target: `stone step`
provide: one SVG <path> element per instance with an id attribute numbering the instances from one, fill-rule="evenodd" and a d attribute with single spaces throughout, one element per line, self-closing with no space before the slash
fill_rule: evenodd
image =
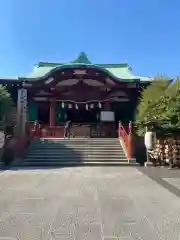
<path id="1" fill-rule="evenodd" d="M 119 139 L 117 138 L 113 139 L 112 137 L 112 139 L 104 138 L 105 139 L 101 138 L 73 138 L 69 139 L 37 139 L 33 141 L 36 142 L 86 142 L 84 141 L 89 142 L 119 142 Z"/>
<path id="2" fill-rule="evenodd" d="M 39 142 L 37 141 L 42 142 L 42 141 L 47 142 L 76 142 L 83 141 L 87 141 L 91 142 L 95 141 L 99 142 L 98 141 L 104 142 L 102 141 L 107 142 L 112 142 L 119 141 L 119 139 L 117 138 L 73 138 L 67 139 L 59 138 L 55 139 L 51 138 L 52 139 L 45 138 L 47 139 L 36 139 L 35 142 Z"/>
<path id="3" fill-rule="evenodd" d="M 51 155 L 53 156 L 47 155 L 49 156 L 41 155 L 32 155 L 28 154 L 24 156 L 24 159 L 50 159 L 48 160 L 55 159 L 70 159 L 68 158 L 78 159 L 87 158 L 85 157 L 91 158 L 89 157 L 97 159 L 102 158 L 106 159 L 115 158 L 121 159 L 122 158 L 126 158 L 126 155 L 124 154 L 115 154 L 111 155 L 113 154 L 108 155 L 98 154 L 74 154 L 58 155 Z"/>
<path id="4" fill-rule="evenodd" d="M 78 148 L 73 149 L 69 149 L 65 148 L 67 149 L 29 149 L 27 152 L 27 154 L 31 153 L 40 154 L 58 154 L 65 153 L 63 154 L 74 153 L 89 153 L 87 154 L 93 153 L 97 153 L 102 154 L 102 153 L 106 154 L 123 153 L 125 152 L 121 149 L 112 149 L 108 150 L 102 149 L 85 149 L 87 148 L 81 149 L 76 149 Z"/>
<path id="5" fill-rule="evenodd" d="M 62 162 L 64 161 L 60 162 L 24 162 L 23 167 L 56 167 L 75 166 L 122 166 L 127 166 L 138 165 L 135 163 L 129 164 L 128 161 L 115 161 L 117 162 L 111 161 L 104 162 L 96 161 L 85 161 L 81 162 L 67 161 Z M 17 166 L 19 165 L 15 165 L 15 167 Z M 22 166 L 21 164 L 20 166 Z"/>
<path id="6" fill-rule="evenodd" d="M 56 140 L 51 139 L 47 139 L 41 140 L 43 139 L 37 140 L 39 139 L 34 140 L 34 142 L 44 142 L 48 143 L 52 142 L 56 143 L 63 142 L 67 143 L 65 142 L 75 142 L 73 143 L 78 142 L 76 143 L 81 142 L 109 142 L 111 143 L 116 142 L 120 142 L 120 140 L 118 139 L 102 139 L 98 138 L 100 139 L 86 138 L 79 139 L 73 138 L 74 139 L 70 138 L 72 139 L 54 139 Z"/>
<path id="7" fill-rule="evenodd" d="M 69 140 L 57 139 L 35 140 L 31 145 L 27 152 L 22 165 L 25 167 L 27 166 L 30 167 L 56 167 L 76 165 L 92 165 L 96 166 L 101 165 L 129 165 L 129 164 L 122 147 L 118 139 L 86 139 L 80 138 L 82 139 L 73 139 Z"/>
<path id="8" fill-rule="evenodd" d="M 45 146 L 50 145 L 64 145 L 62 146 L 67 145 L 73 146 L 75 145 L 79 146 L 80 145 L 90 145 L 94 146 L 99 145 L 107 145 L 114 146 L 112 145 L 120 146 L 120 143 L 118 142 L 111 143 L 107 142 L 102 143 L 100 142 L 89 142 L 83 141 L 85 142 L 73 142 L 75 143 L 71 142 L 55 142 L 51 143 L 53 142 L 48 143 L 44 142 L 34 143 L 31 144 L 36 146 L 39 145 L 47 145 Z"/>
<path id="9" fill-rule="evenodd" d="M 74 155 L 70 154 L 70 155 L 48 156 L 44 157 L 46 156 L 35 155 L 37 156 L 28 155 L 23 158 L 26 159 L 36 159 L 36 160 L 40 159 L 52 161 L 54 159 L 63 160 L 61 159 L 68 160 L 68 159 L 81 160 L 86 158 L 90 159 L 88 158 L 97 159 L 126 159 L 128 158 L 124 155 L 87 155 L 89 154 L 83 155 Z"/>
<path id="10" fill-rule="evenodd" d="M 63 153 L 61 152 L 67 153 L 72 151 L 75 152 L 80 152 L 80 150 L 84 152 L 84 151 L 91 152 L 95 152 L 102 153 L 102 152 L 106 153 L 110 152 L 112 153 L 114 152 L 119 153 L 124 152 L 122 148 L 112 148 L 106 149 L 108 148 L 103 149 L 99 148 L 63 148 L 59 149 L 61 148 L 54 149 L 50 150 L 52 149 L 42 148 L 29 148 L 27 151 L 27 153 L 33 152 L 36 153 L 44 153 L 46 154 L 51 153 L 49 154 L 58 153 Z"/>
<path id="11" fill-rule="evenodd" d="M 40 156 L 47 158 L 52 157 L 61 157 L 59 156 L 63 157 L 64 155 L 64 157 L 72 155 L 73 156 L 87 156 L 85 155 L 94 156 L 105 156 L 103 157 L 110 156 L 121 156 L 119 157 L 126 155 L 122 152 L 111 152 L 105 153 L 101 152 L 103 153 L 97 152 L 89 152 L 85 151 L 87 152 L 63 152 L 55 153 L 57 152 L 52 153 L 48 153 L 46 154 L 43 152 L 38 153 L 32 152 L 27 153 L 25 156 L 29 156 L 33 157 Z"/>
<path id="12" fill-rule="evenodd" d="M 33 144 L 32 142 L 31 146 L 122 146 L 118 143 L 111 143 L 113 144 L 109 143 L 89 143 L 86 142 L 82 143 L 78 143 L 80 144 L 76 143 L 41 143 Z"/>
<path id="13" fill-rule="evenodd" d="M 94 145 L 92 146 L 97 145 L 115 145 L 119 146 L 121 144 L 118 142 L 89 142 L 85 141 L 81 142 L 71 142 L 67 141 L 69 142 L 42 142 L 32 143 L 32 145 Z"/>
<path id="14" fill-rule="evenodd" d="M 123 151 L 123 148 L 119 147 L 104 147 L 100 146 L 102 147 L 46 147 L 48 148 L 42 147 L 31 147 L 27 150 L 31 150 L 35 151 L 33 150 L 48 151 L 64 151 L 62 150 L 68 151 L 75 150 L 79 151 L 83 150 L 82 151 L 86 150 L 91 151 L 93 150 L 98 151 L 119 151 L 117 150 Z"/>
<path id="15" fill-rule="evenodd" d="M 37 159 L 31 160 L 25 160 L 24 163 L 49 163 L 49 164 L 65 162 L 75 162 L 79 163 L 84 162 L 128 162 L 127 159 L 110 159 L 112 160 L 107 159 L 101 160 L 103 159 L 86 159 L 86 158 L 81 160 L 77 161 L 79 160 L 70 159 L 66 160 L 67 159 L 57 160 L 47 161 L 43 160 L 39 161 L 41 160 L 35 160 Z"/>
<path id="16" fill-rule="evenodd" d="M 55 142 L 45 143 L 47 142 L 32 143 L 33 146 L 33 144 L 36 145 L 79 145 L 77 146 L 82 145 L 93 145 L 91 146 L 98 145 L 115 145 L 119 146 L 121 144 L 118 142 L 111 143 L 109 142 L 102 142 L 104 143 L 100 142 L 89 142 L 83 141 L 85 142 L 73 142 L 75 143 L 71 142 Z"/>
<path id="17" fill-rule="evenodd" d="M 38 155 L 34 156 L 30 156 L 28 155 L 23 159 L 45 159 L 43 160 L 48 159 L 50 161 L 54 159 L 78 159 L 76 160 L 81 159 L 89 158 L 100 159 L 119 159 L 126 158 L 126 156 L 120 155 L 122 156 L 118 155 L 111 156 L 99 155 L 87 155 L 89 154 L 83 155 L 77 155 L 69 154 L 71 155 L 51 156 L 53 157 L 49 156 L 45 157 L 46 156 L 39 156 L 41 155 L 37 156 Z"/>
<path id="18" fill-rule="evenodd" d="M 47 150 L 45 149 L 52 150 L 61 149 L 61 150 L 65 149 L 69 150 L 74 149 L 72 150 L 76 149 L 81 150 L 82 148 L 82 150 L 86 149 L 90 149 L 101 150 L 99 149 L 107 150 L 107 151 L 112 149 L 113 150 L 119 150 L 124 149 L 120 146 L 101 146 L 103 145 L 95 146 L 81 146 L 83 145 L 79 146 L 65 146 L 59 145 L 61 146 L 57 146 L 51 145 L 53 146 L 30 146 L 29 149 L 32 150 L 40 149 L 41 150 Z"/>
<path id="19" fill-rule="evenodd" d="M 63 159 L 59 158 L 48 159 L 40 158 L 25 158 L 24 161 L 27 162 L 67 162 L 71 161 L 75 162 L 73 161 L 82 162 L 91 160 L 94 161 L 106 161 L 104 162 L 109 161 L 127 161 L 127 158 L 123 157 L 125 158 L 110 158 L 112 159 L 106 158 L 99 158 L 85 157 L 81 159 L 77 159 L 72 157 L 70 158 L 61 158 Z"/>
<path id="20" fill-rule="evenodd" d="M 39 145 L 41 146 L 30 146 L 29 149 L 49 149 L 53 150 L 58 149 L 66 149 L 64 148 L 71 149 L 122 149 L 122 147 L 120 146 L 112 146 L 108 145 L 104 146 L 101 145 L 97 146 L 71 146 L 64 145 L 63 147 L 62 145 L 56 146 L 55 145 L 49 146 L 45 146 Z"/>
<path id="21" fill-rule="evenodd" d="M 66 159 L 70 157 L 77 158 L 83 158 L 88 156 L 88 157 L 105 158 L 111 158 L 116 157 L 120 158 L 125 157 L 127 156 L 123 153 L 121 154 L 99 154 L 93 153 L 95 154 L 83 153 L 70 153 L 68 154 L 54 154 L 50 155 L 38 154 L 27 154 L 23 157 L 26 158 L 42 158 L 46 159 L 47 157 L 47 159 L 58 158 L 66 158 Z"/>
<path id="22" fill-rule="evenodd" d="M 53 143 L 51 144 L 57 144 L 61 143 L 65 144 L 70 143 L 76 144 L 75 143 L 77 144 L 86 143 L 103 143 L 101 144 L 107 143 L 111 144 L 116 143 L 120 143 L 119 139 L 118 141 L 90 141 L 86 140 L 76 141 L 67 140 L 63 140 L 61 141 L 38 141 L 34 142 L 35 144 L 40 143 L 49 144 Z"/>
<path id="23" fill-rule="evenodd" d="M 42 141 L 32 142 L 35 144 L 62 144 L 60 143 L 65 144 L 86 144 L 84 143 L 89 144 L 120 144 L 120 142 L 118 141 L 85 141 L 87 140 L 79 141 L 73 141 L 67 140 L 69 141 Z"/>

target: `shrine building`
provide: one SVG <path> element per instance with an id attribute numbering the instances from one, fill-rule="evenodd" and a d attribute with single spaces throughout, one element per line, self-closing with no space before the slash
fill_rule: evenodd
<path id="1" fill-rule="evenodd" d="M 71 120 L 74 130 L 74 136 L 90 136 L 94 135 L 101 136 L 115 136 L 116 132 L 116 127 L 119 121 L 125 124 L 134 120 L 135 112 L 142 89 L 151 83 L 151 78 L 138 76 L 134 74 L 131 68 L 127 63 L 107 64 L 100 64 L 92 63 L 88 58 L 86 54 L 82 52 L 74 61 L 65 63 L 59 63 L 39 62 L 30 74 L 22 77 L 12 78 L 0 78 L 0 84 L 6 86 L 12 97 L 14 104 L 13 110 L 11 114 L 11 121 L 20 128 L 26 125 L 30 126 L 36 121 L 41 125 L 40 137 L 62 137 L 62 128 L 67 120 Z"/>

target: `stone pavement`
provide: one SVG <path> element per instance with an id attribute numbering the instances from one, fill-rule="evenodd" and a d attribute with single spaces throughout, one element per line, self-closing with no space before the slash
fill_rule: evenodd
<path id="1" fill-rule="evenodd" d="M 138 169 L 131 167 L 75 167 L 73 168 L 50 169 L 38 170 L 25 170 L 0 172 L 0 240 L 4 239 L 9 240 L 17 239 L 24 240 L 37 240 L 41 239 L 46 240 L 54 239 L 59 240 L 118 240 L 163 240 L 176 240 L 180 239 L 180 198 L 162 186 Z"/>
<path id="2" fill-rule="evenodd" d="M 143 173 L 145 174 L 155 181 L 159 184 L 161 185 L 177 196 L 180 197 L 180 170 L 179 168 L 175 168 L 171 170 L 168 169 L 168 167 L 150 167 L 146 168 L 142 167 L 137 168 Z"/>

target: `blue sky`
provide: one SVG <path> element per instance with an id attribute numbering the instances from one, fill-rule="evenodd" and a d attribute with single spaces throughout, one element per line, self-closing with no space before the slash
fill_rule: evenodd
<path id="1" fill-rule="evenodd" d="M 87 53 L 91 61 L 95 63 L 119 63 L 126 62 L 130 64 L 136 74 L 144 76 L 153 76 L 159 74 L 164 74 L 173 77 L 180 75 L 180 26 L 179 22 L 180 8 L 180 0 L 73 0 L 0 0 L 0 76 L 19 76 L 28 74 L 33 68 L 38 61 L 46 61 L 55 62 L 70 61 L 75 59 L 79 52 L 83 51 Z"/>

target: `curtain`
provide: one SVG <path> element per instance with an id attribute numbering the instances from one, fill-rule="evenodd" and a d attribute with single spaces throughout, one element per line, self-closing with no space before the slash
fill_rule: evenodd
<path id="1" fill-rule="evenodd" d="M 34 121 L 38 120 L 38 107 L 36 103 L 34 102 L 30 103 L 28 105 L 28 120 L 30 121 Z"/>

